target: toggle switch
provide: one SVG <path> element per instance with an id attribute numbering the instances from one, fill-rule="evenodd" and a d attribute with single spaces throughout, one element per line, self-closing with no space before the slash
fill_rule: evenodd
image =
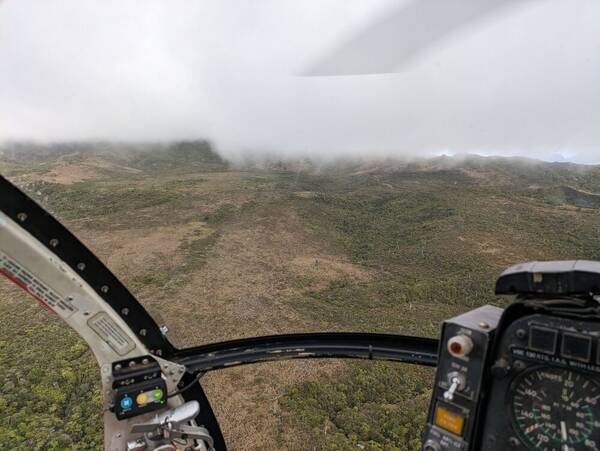
<path id="1" fill-rule="evenodd" d="M 455 372 L 451 372 L 453 373 L 448 374 L 448 378 L 450 385 L 448 389 L 444 392 L 443 396 L 446 401 L 452 401 L 456 392 L 461 391 L 465 388 L 466 383 L 465 382 L 465 377 L 461 373 Z"/>

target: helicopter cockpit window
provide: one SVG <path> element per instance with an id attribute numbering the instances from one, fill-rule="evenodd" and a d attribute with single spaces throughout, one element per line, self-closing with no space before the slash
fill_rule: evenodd
<path id="1" fill-rule="evenodd" d="M 6 1 L 0 3 L 0 172 L 62 222 L 111 269 L 148 311 L 171 343 L 179 348 L 250 337 L 305 332 L 371 332 L 438 337 L 441 321 L 486 304 L 507 305 L 492 292 L 497 275 L 513 263 L 531 260 L 600 259 L 600 156 L 599 146 L 600 4 L 593 1 L 418 0 L 339 1 L 79 2 Z M 417 436 L 404 433 L 422 426 L 434 373 L 430 369 L 334 360 L 264 364 L 207 375 L 206 393 L 227 402 L 215 409 L 236 450 L 259 444 L 247 434 L 270 438 L 261 445 L 272 450 L 310 440 L 314 449 L 420 449 Z M 29 445 L 43 449 L 101 447 L 101 432 L 93 428 L 100 395 L 92 357 L 77 337 L 2 282 L 0 298 L 0 449 Z M 271 403 L 256 418 L 252 397 Z M 541 353 L 548 343 L 542 326 L 536 330 Z"/>

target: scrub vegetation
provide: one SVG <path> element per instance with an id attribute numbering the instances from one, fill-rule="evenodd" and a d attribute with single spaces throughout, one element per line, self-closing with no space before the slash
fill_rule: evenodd
<path id="1" fill-rule="evenodd" d="M 0 288 L 0 368 L 0 448 L 4 450 L 80 450 L 101 449 L 102 443 L 100 390 L 99 383 L 100 372 L 85 343 L 59 321 L 52 317 L 35 302 L 19 293 L 16 288 L 3 283 Z"/>
<path id="2" fill-rule="evenodd" d="M 328 330 L 365 331 L 437 336 L 441 320 L 486 303 L 504 305 L 510 301 L 493 296 L 494 278 L 510 264 L 533 259 L 600 259 L 600 167 L 471 156 L 413 161 L 350 161 L 325 164 L 272 161 L 242 165 L 227 163 L 203 141 L 151 146 L 75 144 L 3 154 L 0 167 L 15 182 L 58 217 L 124 281 L 157 320 L 170 326 L 169 338 L 179 346 L 266 334 Z M 398 364 L 336 361 L 295 361 L 254 365 L 209 373 L 202 379 L 231 449 L 417 450 L 430 394 L 432 370 Z M 103 443 L 97 368 L 85 345 L 58 320 L 4 282 L 0 283 L 0 449 L 99 449 Z"/>

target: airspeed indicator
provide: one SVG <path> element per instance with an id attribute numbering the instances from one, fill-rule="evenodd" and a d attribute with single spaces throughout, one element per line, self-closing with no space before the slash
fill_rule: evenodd
<path id="1" fill-rule="evenodd" d="M 600 451 L 600 386 L 592 377 L 566 369 L 539 367 L 520 374 L 512 384 L 510 404 L 514 429 L 522 442 L 529 450 L 540 451 Z"/>

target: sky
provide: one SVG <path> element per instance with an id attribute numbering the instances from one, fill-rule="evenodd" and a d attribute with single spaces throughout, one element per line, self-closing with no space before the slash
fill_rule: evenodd
<path id="1" fill-rule="evenodd" d="M 77 140 L 159 141 L 208 138 L 227 156 L 264 152 L 289 157 L 390 156 L 421 156 L 464 153 L 525 156 L 552 161 L 600 163 L 600 4 L 597 0 L 170 0 L 62 0 L 0 0 L 0 140 L 72 141 Z"/>

